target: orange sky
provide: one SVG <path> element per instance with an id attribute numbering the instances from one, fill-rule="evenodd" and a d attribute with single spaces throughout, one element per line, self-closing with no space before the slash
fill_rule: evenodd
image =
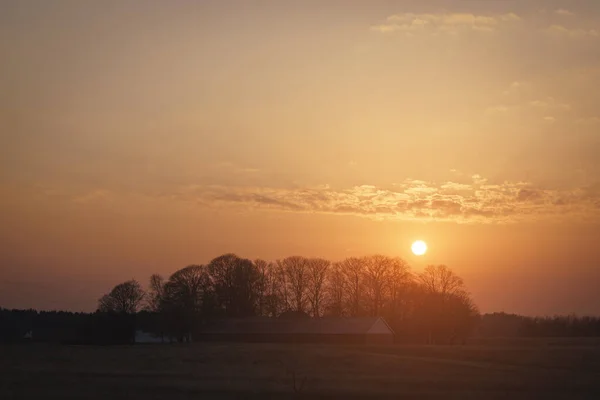
<path id="1" fill-rule="evenodd" d="M 134 277 L 143 282 L 153 273 L 168 274 L 190 263 L 203 263 L 224 252 L 271 259 L 297 254 L 338 259 L 377 252 L 407 258 L 416 271 L 428 263 L 446 263 L 463 277 L 482 311 L 504 311 L 531 314 L 600 313 L 600 150 L 600 5 L 596 0 L 582 1 L 422 1 L 126 1 L 0 2 L 0 301 L 0 306 L 92 310 L 98 297 L 116 282 Z M 423 259 L 410 255 L 410 244 L 418 238 L 427 241 L 430 250 Z"/>

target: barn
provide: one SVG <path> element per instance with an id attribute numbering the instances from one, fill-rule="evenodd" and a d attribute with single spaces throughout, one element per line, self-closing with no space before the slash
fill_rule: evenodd
<path id="1" fill-rule="evenodd" d="M 198 341 L 258 342 L 351 344 L 392 344 L 394 340 L 394 332 L 382 317 L 335 317 L 314 318 L 280 319 L 262 317 L 254 318 L 224 319 L 214 322 L 193 337 Z"/>

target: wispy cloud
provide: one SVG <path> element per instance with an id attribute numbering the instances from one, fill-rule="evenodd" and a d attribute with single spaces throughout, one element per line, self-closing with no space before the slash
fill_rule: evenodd
<path id="1" fill-rule="evenodd" d="M 550 96 L 535 96 L 532 84 L 521 82 L 513 82 L 502 93 L 503 95 L 501 104 L 493 105 L 486 107 L 484 111 L 485 116 L 490 117 L 504 116 L 511 115 L 515 113 L 522 113 L 538 119 L 541 117 L 544 121 L 550 122 L 554 122 L 557 116 L 562 116 L 572 111 L 571 105 L 565 102 L 556 99 Z"/>
<path id="2" fill-rule="evenodd" d="M 252 174 L 260 172 L 260 170 L 256 168 L 247 167 L 243 167 L 230 162 L 221 162 L 214 165 L 215 169 L 226 171 L 230 173 L 237 174 Z"/>
<path id="3" fill-rule="evenodd" d="M 295 212 L 337 214 L 359 216 L 377 219 L 425 221 L 446 221 L 462 223 L 500 223 L 568 217 L 572 219 L 578 217 L 600 219 L 600 194 L 597 188 L 590 187 L 567 190 L 541 188 L 526 182 L 507 182 L 492 184 L 479 175 L 474 175 L 469 183 L 447 182 L 440 183 L 409 179 L 387 188 L 365 185 L 344 189 L 335 190 L 328 186 L 287 188 L 255 187 L 195 186 L 184 188 L 172 198 L 182 201 L 192 201 L 203 206 L 226 206 L 241 207 L 248 210 L 261 209 Z"/>
<path id="4" fill-rule="evenodd" d="M 424 14 L 408 13 L 390 15 L 383 23 L 371 27 L 372 30 L 382 33 L 392 33 L 399 32 L 411 36 L 420 33 L 451 34 L 456 34 L 462 31 L 471 31 L 490 32 L 494 31 L 504 24 L 513 23 L 521 19 L 518 15 L 511 13 L 499 15 L 480 15 L 468 13 L 444 13 L 436 14 L 428 13 Z"/>
<path id="5" fill-rule="evenodd" d="M 571 110 L 571 106 L 565 103 L 559 102 L 552 97 L 548 97 L 542 100 L 534 100 L 530 102 L 530 105 L 536 108 L 548 110 L 556 110 L 569 111 Z"/>
<path id="6" fill-rule="evenodd" d="M 510 109 L 510 107 L 505 105 L 497 105 L 495 106 L 491 106 L 486 108 L 485 111 L 485 115 L 488 116 L 502 115 L 507 113 Z"/>
<path id="7" fill-rule="evenodd" d="M 504 96 L 509 96 L 517 94 L 520 94 L 525 91 L 531 91 L 532 86 L 530 82 L 516 81 L 514 81 L 509 85 L 507 89 L 503 91 Z"/>
<path id="8" fill-rule="evenodd" d="M 85 204 L 102 201 L 103 202 L 111 201 L 113 195 L 110 191 L 103 189 L 94 190 L 78 195 L 77 195 L 72 198 L 73 202 L 81 204 Z"/>
<path id="9" fill-rule="evenodd" d="M 554 11 L 555 14 L 563 16 L 575 16 L 575 13 L 572 12 L 568 10 L 564 9 L 558 9 Z"/>
<path id="10" fill-rule="evenodd" d="M 551 36 L 558 37 L 562 37 L 575 39 L 584 38 L 596 38 L 600 37 L 600 31 L 596 29 L 570 28 L 560 25 L 553 25 L 545 29 L 545 33 Z"/>
<path id="11" fill-rule="evenodd" d="M 578 124 L 585 125 L 595 125 L 600 124 L 600 118 L 598 117 L 590 117 L 586 118 L 580 118 L 576 120 L 577 125 Z"/>

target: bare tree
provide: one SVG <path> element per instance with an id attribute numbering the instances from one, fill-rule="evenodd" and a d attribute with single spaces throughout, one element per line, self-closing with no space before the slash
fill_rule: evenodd
<path id="1" fill-rule="evenodd" d="M 146 296 L 146 307 L 149 311 L 156 312 L 160 311 L 161 302 L 164 297 L 164 287 L 165 281 L 163 277 L 157 274 L 153 274 L 150 279 L 149 287 Z"/>
<path id="2" fill-rule="evenodd" d="M 312 258 L 307 260 L 308 280 L 308 297 L 313 318 L 314 317 L 321 317 L 324 301 L 326 280 L 328 268 L 330 267 L 331 262 L 325 259 L 319 258 Z"/>
<path id="3" fill-rule="evenodd" d="M 202 265 L 190 265 L 173 273 L 163 287 L 166 299 L 178 301 L 182 304 L 185 304 L 194 309 L 200 309 L 203 296 L 210 284 L 210 276 L 208 275 L 206 266 Z"/>
<path id="4" fill-rule="evenodd" d="M 269 271 L 270 264 L 266 261 L 261 259 L 254 260 L 254 265 L 257 271 L 259 276 L 257 284 L 257 311 L 258 315 L 263 315 L 266 313 L 267 303 L 267 298 L 269 290 L 269 280 L 270 276 Z"/>
<path id="5" fill-rule="evenodd" d="M 231 310 L 234 294 L 235 269 L 239 259 L 236 255 L 231 253 L 229 254 L 225 254 L 215 258 L 208 264 L 207 269 L 210 276 L 220 305 L 224 308 L 226 313 Z"/>
<path id="6" fill-rule="evenodd" d="M 277 296 L 280 302 L 279 313 L 289 311 L 293 308 L 291 301 L 291 296 L 289 288 L 288 280 L 286 272 L 285 265 L 281 260 L 277 260 L 274 266 L 274 281 L 276 286 L 276 290 Z"/>
<path id="7" fill-rule="evenodd" d="M 238 257 L 234 254 L 225 254 L 214 259 L 209 263 L 208 268 L 217 297 L 219 304 L 224 311 L 226 315 L 233 317 L 239 317 L 255 315 L 259 299 L 260 281 L 260 274 L 254 263 L 248 259 Z"/>
<path id="8" fill-rule="evenodd" d="M 329 315 L 336 316 L 342 316 L 344 313 L 344 305 L 345 283 L 342 267 L 340 263 L 336 263 L 328 270 L 328 276 L 326 280 L 327 305 L 326 308 Z"/>
<path id="9" fill-rule="evenodd" d="M 364 258 L 365 269 L 364 274 L 365 280 L 365 293 L 367 301 L 367 305 L 371 316 L 379 316 L 382 308 L 386 291 L 389 287 L 391 271 L 392 269 L 393 259 L 389 257 L 381 255 L 372 255 Z"/>
<path id="10" fill-rule="evenodd" d="M 420 282 L 427 291 L 444 295 L 463 295 L 466 291 L 464 281 L 449 268 L 445 265 L 429 265 L 417 276 Z"/>
<path id="11" fill-rule="evenodd" d="M 481 317 L 479 309 L 470 296 L 465 291 L 465 294 L 456 296 L 456 303 L 453 309 L 454 326 L 452 333 L 452 341 L 458 340 L 464 344 L 467 338 L 472 332 Z"/>
<path id="12" fill-rule="evenodd" d="M 308 279 L 309 277 L 307 269 L 308 261 L 306 258 L 299 256 L 291 256 L 277 262 L 280 267 L 285 279 L 286 293 L 289 297 L 289 305 L 293 311 L 302 312 L 306 312 L 308 298 L 307 297 L 307 292 L 309 283 Z"/>
<path id="13" fill-rule="evenodd" d="M 164 307 L 167 303 L 165 299 L 165 279 L 161 276 L 157 274 L 153 274 L 150 278 L 149 285 L 146 295 L 146 304 L 145 309 L 150 312 L 155 314 L 152 324 L 152 328 L 154 332 L 160 335 L 162 341 L 164 342 L 165 338 L 165 333 L 169 332 L 168 319 L 169 317 L 166 313 Z"/>
<path id="14" fill-rule="evenodd" d="M 275 317 L 284 310 L 285 306 L 282 293 L 282 288 L 285 284 L 285 280 L 282 281 L 280 273 L 276 264 L 259 259 L 256 259 L 254 263 L 259 273 L 260 278 L 259 279 L 258 289 L 259 293 L 258 300 L 258 311 L 259 315 Z"/>
<path id="15" fill-rule="evenodd" d="M 403 320 L 408 308 L 409 294 L 412 282 L 413 282 L 413 275 L 411 274 L 409 265 L 402 258 L 392 258 L 390 263 L 388 288 L 387 301 L 386 300 L 388 310 L 387 315 L 388 322 L 394 323 L 398 323 Z"/>
<path id="16" fill-rule="evenodd" d="M 343 260 L 340 264 L 340 268 L 343 274 L 345 283 L 345 294 L 347 306 L 350 316 L 358 316 L 362 314 L 362 307 L 364 287 L 364 262 L 362 258 L 353 257 Z"/>
<path id="17" fill-rule="evenodd" d="M 135 280 L 131 280 L 117 285 L 111 290 L 111 292 L 103 296 L 99 301 L 98 309 L 102 312 L 111 312 L 127 314 L 135 314 L 139 309 L 145 296 L 145 293 L 140 284 Z"/>
<path id="18" fill-rule="evenodd" d="M 429 265 L 417 276 L 423 293 L 418 308 L 422 325 L 427 330 L 427 339 L 429 343 L 451 343 L 457 340 L 464 341 L 466 336 L 471 330 L 479 316 L 477 308 L 470 297 L 461 278 L 445 265 Z"/>
<path id="19" fill-rule="evenodd" d="M 213 293 L 209 275 L 205 266 L 201 265 L 191 265 L 173 273 L 164 285 L 164 293 L 161 308 L 169 317 L 169 321 L 179 341 L 191 341 L 191 335 L 197 324 L 202 321 L 203 314 L 208 314 L 207 305 L 211 303 Z"/>

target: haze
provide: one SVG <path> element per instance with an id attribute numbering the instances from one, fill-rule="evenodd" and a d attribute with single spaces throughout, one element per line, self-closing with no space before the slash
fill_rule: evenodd
<path id="1" fill-rule="evenodd" d="M 0 8 L 0 306 L 21 308 L 93 310 L 99 296 L 117 282 L 135 277 L 144 282 L 153 272 L 166 275 L 191 263 L 202 263 L 230 251 L 244 257 L 272 259 L 298 254 L 333 259 L 377 253 L 405 257 L 417 272 L 429 263 L 445 263 L 462 276 L 483 312 L 502 311 L 529 314 L 600 313 L 600 111 L 600 3 L 596 1 L 418 1 L 239 1 L 51 1 L 1 1 Z M 413 256 L 409 245 L 420 238 L 430 247 L 424 257 Z"/>

